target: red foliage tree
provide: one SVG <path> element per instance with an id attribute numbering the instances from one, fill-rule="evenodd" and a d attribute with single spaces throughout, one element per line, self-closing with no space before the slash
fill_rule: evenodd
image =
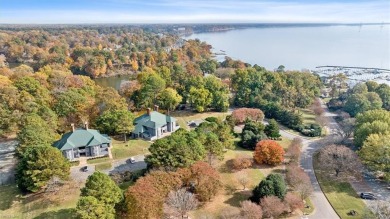
<path id="1" fill-rule="evenodd" d="M 286 179 L 287 183 L 299 194 L 302 200 L 308 197 L 312 194 L 313 190 L 310 179 L 307 173 L 300 167 L 294 164 L 290 164 L 287 168 Z"/>
<path id="2" fill-rule="evenodd" d="M 289 146 L 287 150 L 287 154 L 290 159 L 290 162 L 295 163 L 297 164 L 299 161 L 301 153 L 302 141 L 302 139 L 300 138 L 294 138 L 290 145 Z"/>
<path id="3" fill-rule="evenodd" d="M 232 113 L 232 117 L 235 124 L 243 124 L 247 118 L 248 119 L 255 121 L 262 121 L 264 118 L 264 114 L 260 109 L 248 108 L 241 108 L 234 110 Z"/>
<path id="4" fill-rule="evenodd" d="M 285 151 L 284 150 L 278 143 L 272 140 L 263 140 L 259 142 L 258 142 L 255 149 L 254 154 L 254 159 L 257 163 L 262 164 L 277 165 L 283 162 L 284 158 Z"/>
<path id="5" fill-rule="evenodd" d="M 232 165 L 232 169 L 237 170 L 237 171 L 251 167 L 253 164 L 253 159 L 248 157 L 244 157 L 240 156 L 232 160 L 231 167 Z"/>
<path id="6" fill-rule="evenodd" d="M 302 209 L 304 208 L 304 204 L 301 198 L 295 194 L 290 192 L 288 192 L 285 197 L 284 200 L 289 208 L 290 212 L 292 212 L 296 210 L 297 209 Z"/>

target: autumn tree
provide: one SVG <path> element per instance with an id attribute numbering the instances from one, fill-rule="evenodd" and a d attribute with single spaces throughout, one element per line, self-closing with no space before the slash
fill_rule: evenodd
<path id="1" fill-rule="evenodd" d="M 301 199 L 303 200 L 308 197 L 313 193 L 313 188 L 310 179 L 308 175 L 302 168 L 297 165 L 293 164 L 291 164 L 287 166 L 286 179 L 287 183 L 299 194 Z"/>
<path id="2" fill-rule="evenodd" d="M 185 217 L 189 211 L 196 209 L 198 205 L 198 201 L 195 196 L 195 195 L 189 192 L 184 188 L 183 188 L 176 191 L 172 191 L 169 193 L 165 203 L 164 210 L 165 215 L 169 216 L 173 216 L 182 218 L 186 218 Z"/>
<path id="3" fill-rule="evenodd" d="M 239 171 L 243 169 L 246 169 L 252 166 L 253 164 L 253 159 L 250 157 L 239 156 L 237 157 L 231 161 L 231 168 L 234 170 Z"/>
<path id="4" fill-rule="evenodd" d="M 105 133 L 112 134 L 123 134 L 124 136 L 125 142 L 126 140 L 126 135 L 133 131 L 134 127 L 133 123 L 134 117 L 134 116 L 130 111 L 126 110 L 108 110 L 110 111 L 105 111 L 102 115 L 97 118 L 96 123 L 96 124 L 99 128 L 99 130 Z"/>
<path id="5" fill-rule="evenodd" d="M 361 164 L 358 157 L 354 151 L 345 146 L 341 145 L 336 145 L 332 144 L 334 145 L 329 145 L 323 148 L 319 153 L 319 162 L 322 168 L 334 172 L 336 177 L 340 176 L 340 172 L 350 176 L 359 175 L 361 168 Z"/>
<path id="6" fill-rule="evenodd" d="M 50 180 L 55 176 L 59 177 L 61 179 L 67 179 L 69 175 L 69 162 L 64 158 L 62 154 L 58 149 L 53 147 L 49 145 L 37 145 L 35 146 L 31 146 L 27 148 L 22 155 L 17 166 L 16 175 L 16 180 L 19 188 L 26 191 L 36 192 L 45 187 Z"/>
<path id="7" fill-rule="evenodd" d="M 275 196 L 268 196 L 263 198 L 262 198 L 260 202 L 260 205 L 263 211 L 263 217 L 271 218 L 277 218 L 281 215 L 288 210 L 288 206 L 282 200 Z"/>
<path id="8" fill-rule="evenodd" d="M 277 165 L 283 162 L 285 153 L 283 148 L 276 142 L 272 140 L 263 140 L 259 142 L 258 142 L 255 149 L 253 157 L 254 157 L 254 159 L 257 163 L 262 164 Z"/>
<path id="9" fill-rule="evenodd" d="M 287 205 L 289 208 L 289 212 L 292 212 L 298 209 L 302 210 L 304 208 L 304 204 L 302 199 L 298 196 L 295 194 L 291 192 L 288 192 L 285 197 L 284 200 Z"/>
<path id="10" fill-rule="evenodd" d="M 247 119 L 249 119 L 256 122 L 261 122 L 264 118 L 264 114 L 260 109 L 250 108 L 237 108 L 239 109 L 235 109 L 232 113 L 232 119 L 234 120 L 235 124 L 240 124 L 244 123 Z"/>
<path id="11" fill-rule="evenodd" d="M 261 206 L 250 201 L 246 200 L 247 201 L 243 201 L 239 204 L 241 205 L 240 212 L 240 214 L 241 218 L 248 219 L 261 219 L 263 214 Z"/>
<path id="12" fill-rule="evenodd" d="M 290 144 L 287 150 L 286 155 L 290 158 L 290 162 L 294 163 L 298 163 L 301 155 L 302 139 L 300 138 L 294 138 L 292 142 Z"/>

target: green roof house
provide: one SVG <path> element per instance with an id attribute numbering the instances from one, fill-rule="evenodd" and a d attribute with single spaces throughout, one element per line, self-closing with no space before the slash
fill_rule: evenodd
<path id="1" fill-rule="evenodd" d="M 149 140 L 155 140 L 160 138 L 164 136 L 165 134 L 174 132 L 181 127 L 178 126 L 175 118 L 158 112 L 158 106 L 156 106 L 155 111 L 151 111 L 149 107 L 146 113 L 139 117 L 134 120 L 135 127 L 132 133 L 133 138 L 143 138 Z"/>
<path id="2" fill-rule="evenodd" d="M 97 157 L 104 156 L 108 155 L 111 142 L 111 138 L 106 135 L 100 134 L 98 130 L 93 129 L 89 129 L 87 123 L 85 123 L 85 127 L 82 129 L 75 129 L 72 123 L 72 131 L 62 135 L 61 139 L 53 143 L 55 147 L 62 151 L 63 155 L 69 160 L 73 160 L 80 157 Z"/>

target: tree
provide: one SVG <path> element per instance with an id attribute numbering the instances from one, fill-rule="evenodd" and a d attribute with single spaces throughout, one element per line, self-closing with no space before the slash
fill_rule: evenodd
<path id="1" fill-rule="evenodd" d="M 286 204 L 276 196 L 268 196 L 261 199 L 260 204 L 262 208 L 263 212 L 263 217 L 270 218 L 277 218 L 282 214 L 287 211 L 288 208 Z"/>
<path id="2" fill-rule="evenodd" d="M 246 174 L 245 176 L 243 173 L 239 173 L 238 177 L 237 175 L 237 180 L 239 184 L 243 186 L 243 190 L 245 190 L 249 182 L 249 179 Z"/>
<path id="3" fill-rule="evenodd" d="M 380 109 L 383 105 L 382 101 L 380 97 L 377 93 L 371 92 L 367 92 L 363 93 L 355 93 L 348 97 L 347 100 L 345 104 L 344 110 L 349 113 L 353 117 L 360 113 L 370 110 Z"/>
<path id="4" fill-rule="evenodd" d="M 269 124 L 265 126 L 264 132 L 268 137 L 272 139 L 276 139 L 280 137 L 281 135 L 279 133 L 279 127 L 276 121 L 277 120 L 271 119 L 269 122 Z"/>
<path id="5" fill-rule="evenodd" d="M 115 217 L 115 211 L 113 207 L 109 205 L 106 205 L 95 198 L 95 197 L 91 196 L 87 196 L 85 197 L 81 197 L 78 202 L 76 208 L 77 213 L 79 218 L 84 219 L 93 219 L 97 218 L 108 219 L 114 219 Z"/>
<path id="6" fill-rule="evenodd" d="M 22 120 L 22 127 L 17 136 L 19 143 L 17 150 L 18 155 L 22 155 L 27 148 L 32 146 L 39 145 L 51 145 L 54 141 L 57 136 L 56 134 L 46 121 L 44 121 L 38 114 L 33 113 L 33 114 L 26 114 Z"/>
<path id="7" fill-rule="evenodd" d="M 167 114 L 169 115 L 169 112 L 177 107 L 182 100 L 182 98 L 177 92 L 177 91 L 171 88 L 166 88 L 166 89 L 162 91 L 160 95 L 158 97 L 158 102 L 159 104 L 162 108 L 167 110 Z"/>
<path id="8" fill-rule="evenodd" d="M 211 59 L 207 59 L 199 63 L 200 69 L 202 70 L 203 74 L 211 74 L 215 73 L 215 72 L 217 68 L 217 64 L 218 64 L 215 60 Z"/>
<path id="9" fill-rule="evenodd" d="M 241 205 L 240 212 L 240 216 L 245 219 L 261 219 L 263 214 L 262 210 L 260 206 L 250 201 L 245 200 L 247 201 L 243 201 L 239 204 Z"/>
<path id="10" fill-rule="evenodd" d="M 301 155 L 302 139 L 300 138 L 294 138 L 292 142 L 290 144 L 287 150 L 287 153 L 286 153 L 290 159 L 290 162 L 298 164 Z"/>
<path id="11" fill-rule="evenodd" d="M 285 152 L 282 146 L 281 146 L 276 142 L 272 140 L 263 140 L 259 142 L 258 142 L 255 149 L 254 154 L 253 156 L 255 161 L 260 164 L 264 164 L 263 163 L 271 165 L 277 165 L 283 162 Z"/>
<path id="12" fill-rule="evenodd" d="M 282 73 L 285 72 L 285 66 L 283 65 L 282 65 L 278 66 L 278 68 L 276 70 L 276 72 Z"/>
<path id="13" fill-rule="evenodd" d="M 386 180 L 390 181 L 390 141 L 389 143 L 390 136 L 390 132 L 384 134 L 372 134 L 367 137 L 362 146 L 359 152 L 359 156 L 362 158 L 362 162 L 368 166 L 371 170 L 379 171 L 383 173 Z"/>
<path id="14" fill-rule="evenodd" d="M 231 168 L 237 171 L 239 171 L 243 169 L 246 169 L 252 166 L 253 164 L 253 159 L 249 157 L 247 157 L 239 156 L 232 160 L 232 166 Z"/>
<path id="15" fill-rule="evenodd" d="M 296 211 L 294 210 L 298 209 L 302 210 L 304 208 L 304 204 L 301 198 L 294 194 L 295 193 L 289 192 L 288 192 L 285 197 L 284 200 L 288 206 L 291 212 Z"/>
<path id="16" fill-rule="evenodd" d="M 147 70 L 137 75 L 137 79 L 141 85 L 141 89 L 134 92 L 133 95 L 132 99 L 134 100 L 137 107 L 150 107 L 156 104 L 157 97 L 165 88 L 166 84 L 163 78 L 162 78 L 156 73 L 152 71 L 148 72 Z"/>
<path id="17" fill-rule="evenodd" d="M 205 159 L 205 154 L 206 152 L 204 147 L 198 139 L 196 134 L 187 131 L 183 129 L 179 129 L 171 135 L 167 137 L 157 140 L 150 146 L 149 151 L 152 153 L 146 157 L 145 161 L 150 165 L 154 167 L 176 168 L 181 167 L 188 167 L 197 161 Z"/>
<path id="18" fill-rule="evenodd" d="M 367 138 L 369 136 L 372 134 L 384 134 L 390 131 L 390 123 L 386 123 L 381 120 L 377 120 L 370 123 L 368 122 L 358 126 L 357 127 L 354 133 L 354 141 L 355 145 L 359 148 L 363 145 L 364 142 Z"/>
<path id="19" fill-rule="evenodd" d="M 261 122 L 264 118 L 264 114 L 260 109 L 248 108 L 237 108 L 239 109 L 235 109 L 232 113 L 232 119 L 234 120 L 235 124 L 241 124 L 245 122 L 246 122 L 247 119 L 249 119 L 256 122 Z"/>
<path id="20" fill-rule="evenodd" d="M 258 142 L 264 139 L 266 139 L 266 136 L 263 131 L 264 130 L 264 126 L 262 123 L 249 120 L 245 121 L 245 125 L 241 134 L 241 146 L 248 149 L 254 150 Z"/>
<path id="21" fill-rule="evenodd" d="M 350 176 L 359 175 L 361 168 L 361 164 L 355 152 L 345 146 L 341 145 L 336 145 L 332 144 L 334 145 L 329 145 L 320 150 L 319 156 L 319 160 L 320 164 L 323 169 L 328 170 L 334 172 L 337 178 L 341 173 L 345 173 Z"/>
<path id="22" fill-rule="evenodd" d="M 36 192 L 45 187 L 51 178 L 55 176 L 59 177 L 61 179 L 66 179 L 69 175 L 69 162 L 66 160 L 58 149 L 47 145 L 29 146 L 22 155 L 19 162 L 17 166 L 16 175 L 16 180 L 19 188 L 26 191 Z"/>
<path id="23" fill-rule="evenodd" d="M 262 180 L 254 189 L 250 198 L 251 201 L 254 202 L 259 203 L 261 199 L 267 196 L 276 196 L 282 199 L 283 199 L 287 191 L 287 187 L 284 180 L 282 175 L 278 174 L 269 174 L 266 179 Z"/>
<path id="24" fill-rule="evenodd" d="M 386 219 L 390 217 L 390 201 L 376 200 L 374 201 L 370 201 L 367 206 L 370 211 L 370 215 L 374 214 L 374 218 L 379 219 Z"/>
<path id="25" fill-rule="evenodd" d="M 228 90 L 226 85 L 218 78 L 213 75 L 209 76 L 204 78 L 204 87 L 211 93 L 212 97 L 212 101 L 210 105 L 212 109 L 213 108 L 217 111 L 225 112 L 228 110 L 229 104 L 229 90 Z"/>
<path id="26" fill-rule="evenodd" d="M 192 105 L 195 109 L 195 111 L 200 112 L 202 112 L 206 110 L 208 106 L 212 103 L 212 95 L 208 90 L 203 88 L 199 88 L 191 87 L 189 95 L 190 95 L 190 98 L 189 99 Z"/>
<path id="27" fill-rule="evenodd" d="M 220 141 L 217 135 L 213 133 L 205 133 L 206 137 L 204 142 L 203 144 L 205 148 L 207 155 L 208 162 L 211 166 L 213 160 L 216 158 L 221 159 L 219 160 L 223 159 L 224 149 L 224 145 Z"/>
<path id="28" fill-rule="evenodd" d="M 382 107 L 387 110 L 390 110 L 390 86 L 386 84 L 380 84 L 375 90 L 375 91 L 380 97 L 383 103 L 383 105 Z"/>
<path id="29" fill-rule="evenodd" d="M 109 176 L 103 173 L 97 171 L 88 177 L 84 188 L 81 189 L 81 196 L 84 197 L 91 196 L 95 198 L 100 202 L 101 202 L 106 205 L 113 207 L 123 199 L 123 195 L 121 190 Z"/>
<path id="30" fill-rule="evenodd" d="M 171 191 L 168 195 L 164 209 L 165 213 L 169 216 L 174 216 L 182 218 L 186 218 L 185 217 L 189 211 L 196 209 L 198 205 L 198 201 L 195 197 L 195 195 L 189 192 L 184 188 L 183 188 L 176 191 Z"/>
<path id="31" fill-rule="evenodd" d="M 96 124 L 102 132 L 110 134 L 123 134 L 125 138 L 124 138 L 126 142 L 126 134 L 130 133 L 134 128 L 133 122 L 134 120 L 134 116 L 130 111 L 126 110 L 108 110 L 110 111 L 105 111 L 102 115 L 97 118 L 96 123 Z"/>
<path id="32" fill-rule="evenodd" d="M 310 196 L 313 192 L 313 188 L 309 177 L 307 173 L 300 167 L 296 165 L 292 164 L 287 167 L 286 178 L 286 180 L 291 187 L 299 194 L 301 199 L 303 200 Z"/>

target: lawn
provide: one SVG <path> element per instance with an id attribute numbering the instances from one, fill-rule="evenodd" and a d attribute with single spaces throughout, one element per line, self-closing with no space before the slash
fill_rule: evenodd
<path id="1" fill-rule="evenodd" d="M 112 146 L 113 144 L 111 151 L 113 158 L 114 159 L 122 159 L 137 155 L 144 154 L 148 153 L 148 149 L 151 144 L 151 142 L 139 139 L 132 139 L 128 141 L 125 143 L 122 141 L 118 141 L 114 139 L 112 141 Z"/>
<path id="2" fill-rule="evenodd" d="M 236 172 L 231 171 L 226 163 L 230 160 L 236 158 L 236 156 L 245 156 L 252 157 L 253 151 L 246 150 L 237 146 L 235 150 L 229 150 L 225 153 L 224 160 L 218 163 L 216 167 L 220 173 L 221 178 L 224 188 L 221 188 L 221 191 L 211 202 L 207 202 L 203 207 L 195 211 L 191 212 L 192 218 L 199 218 L 203 217 L 207 215 L 211 217 L 216 217 L 226 210 L 238 212 L 240 206 L 240 202 L 248 199 L 251 195 L 251 191 L 264 177 L 262 171 L 256 166 Z M 237 182 L 237 178 L 241 177 L 243 176 L 247 177 L 249 181 L 248 185 L 244 191 L 242 186 Z M 226 185 L 232 185 L 233 187 L 231 192 L 226 189 Z"/>
<path id="3" fill-rule="evenodd" d="M 315 155 L 313 164 L 315 169 L 315 173 L 320 184 L 322 190 L 329 201 L 339 216 L 343 219 L 354 218 L 354 219 L 359 218 L 363 218 L 364 210 L 365 212 L 366 207 L 364 203 L 360 198 L 352 187 L 349 182 L 338 181 L 329 177 L 323 172 L 319 168 L 319 164 L 317 159 Z M 350 216 L 346 214 L 352 210 L 354 210 L 359 214 L 355 216 Z"/>
<path id="4" fill-rule="evenodd" d="M 110 158 L 108 157 L 100 157 L 102 158 L 88 159 L 87 162 L 89 164 L 95 164 L 105 162 L 110 161 Z"/>
<path id="5" fill-rule="evenodd" d="M 316 120 L 316 116 L 312 110 L 310 109 L 300 109 L 299 112 L 302 116 L 304 126 L 305 125 L 313 124 L 317 123 Z"/>
<path id="6" fill-rule="evenodd" d="M 41 219 L 52 218 L 67 219 L 74 218 L 74 211 L 80 192 L 80 185 L 74 182 L 70 182 L 61 187 L 58 192 L 48 193 L 23 195 L 15 185 L 0 186 L 0 218 L 24 218 L 28 219 L 33 218 Z"/>
<path id="7" fill-rule="evenodd" d="M 106 162 L 104 163 L 100 163 L 95 165 L 95 170 L 98 171 L 106 170 L 111 168 L 112 166 L 111 162 Z"/>
<path id="8" fill-rule="evenodd" d="M 227 112 L 209 112 L 199 113 L 188 111 L 175 111 L 170 113 L 170 115 L 176 118 L 178 123 L 182 128 L 189 129 L 187 125 L 187 122 L 194 120 L 204 119 L 208 117 L 215 117 L 224 119 L 224 118 L 231 113 Z"/>

